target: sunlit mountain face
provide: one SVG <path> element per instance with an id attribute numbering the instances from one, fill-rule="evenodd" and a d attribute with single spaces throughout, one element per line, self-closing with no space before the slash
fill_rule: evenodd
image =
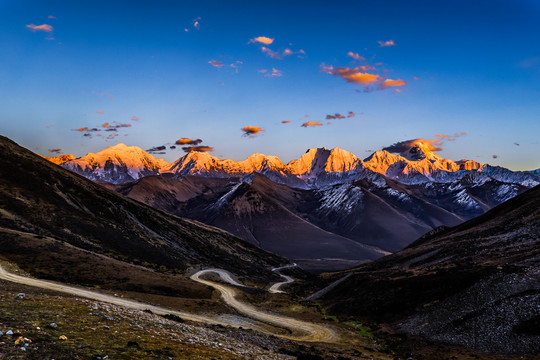
<path id="1" fill-rule="evenodd" d="M 485 174 L 489 177 L 508 183 L 517 183 L 529 187 L 540 184 L 540 177 L 533 171 L 524 171 L 514 172 L 510 170 L 479 163 L 473 160 L 463 160 L 455 161 L 443 158 L 435 153 L 436 148 L 430 142 L 419 139 L 405 147 L 394 146 L 388 150 L 403 150 L 399 152 L 379 150 L 363 160 L 348 151 L 338 148 L 331 149 L 323 148 L 310 149 L 297 160 L 293 160 L 286 164 L 277 157 L 256 153 L 241 161 L 223 160 L 211 155 L 207 152 L 195 151 L 187 153 L 172 164 L 157 158 L 137 147 L 120 144 L 71 160 L 70 155 L 50 158 L 50 160 L 91 179 L 118 184 L 136 180 L 145 176 L 166 173 L 222 178 L 247 176 L 256 173 L 264 174 L 276 182 L 302 188 L 313 188 L 380 175 L 407 184 L 416 184 L 434 182 L 449 182 L 461 179 L 465 175 L 471 173 Z"/>
<path id="2" fill-rule="evenodd" d="M 363 160 L 343 149 L 314 148 L 286 164 L 277 157 L 256 153 L 241 161 L 223 160 L 202 151 L 192 151 L 170 164 L 137 147 L 121 144 L 75 159 L 62 162 L 61 166 L 105 185 L 127 196 L 172 214 L 197 220 L 223 229 L 262 248 L 292 259 L 307 269 L 319 270 L 347 268 L 402 249 L 419 237 L 439 226 L 454 226 L 479 215 L 540 183 L 540 176 L 534 172 L 515 172 L 470 160 L 455 161 L 443 158 L 436 153 L 437 148 L 430 140 L 418 139 L 413 141 L 401 142 L 375 152 Z"/>

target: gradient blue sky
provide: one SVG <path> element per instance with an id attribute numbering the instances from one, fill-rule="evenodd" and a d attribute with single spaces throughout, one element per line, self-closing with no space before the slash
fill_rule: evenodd
<path id="1" fill-rule="evenodd" d="M 255 152 L 276 155 L 286 162 L 314 147 L 342 147 L 362 158 L 394 142 L 417 138 L 433 139 L 436 134 L 468 133 L 444 144 L 440 155 L 454 160 L 465 158 L 515 169 L 540 169 L 540 3 L 536 1 L 317 1 L 46 1 L 1 0 L 0 11 L 4 16 L 0 26 L 0 133 L 43 155 L 54 155 L 47 151 L 54 148 L 80 156 L 120 142 L 148 149 L 185 137 L 203 139 L 202 145 L 215 147 L 212 155 L 240 160 Z M 367 70 L 384 78 L 405 80 L 406 86 L 383 89 L 375 83 L 367 93 L 362 84 L 347 82 L 344 78 L 322 71 L 322 65 L 335 67 L 375 66 L 378 70 Z M 116 123 L 133 125 L 119 130 L 115 139 L 103 139 L 114 132 L 96 132 L 91 139 L 72 129 Z M 248 42 L 259 35 L 275 39 L 269 48 L 279 53 L 287 49 L 306 52 L 274 59 L 261 52 L 261 44 Z M 337 119 L 327 126 L 326 114 L 355 112 L 356 117 Z M 242 136 L 241 128 L 248 125 L 265 129 L 254 137 Z M 157 156 L 173 161 L 184 154 L 178 149 Z M 52 25 L 53 31 L 32 31 L 28 25 Z M 346 55 L 351 51 L 367 58 L 361 63 Z M 322 122 L 323 126 L 300 127 L 306 121 Z M 395 46 L 379 47 L 379 41 L 394 40 Z M 207 62 L 219 61 L 226 65 L 218 69 Z M 275 67 L 283 76 L 267 76 Z M 241 61 L 238 71 L 228 65 Z M 193 27 L 193 20 L 199 18 L 199 29 Z M 140 121 L 129 120 L 135 115 Z"/>

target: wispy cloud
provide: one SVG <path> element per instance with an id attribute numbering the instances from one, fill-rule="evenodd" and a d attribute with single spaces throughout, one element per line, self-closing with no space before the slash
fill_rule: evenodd
<path id="1" fill-rule="evenodd" d="M 136 117 L 137 116 L 133 116 L 132 115 L 131 120 L 136 122 L 140 121 L 140 118 Z"/>
<path id="2" fill-rule="evenodd" d="M 270 45 L 274 42 L 274 38 L 270 38 L 265 36 L 259 36 L 252 39 L 250 39 L 249 43 L 260 43 L 266 45 Z"/>
<path id="3" fill-rule="evenodd" d="M 56 19 L 56 17 L 52 15 L 49 15 L 48 18 L 51 19 Z"/>
<path id="4" fill-rule="evenodd" d="M 270 77 L 281 77 L 283 75 L 282 71 L 275 68 L 272 68 L 272 71 L 266 74 L 265 76 Z"/>
<path id="5" fill-rule="evenodd" d="M 96 111 L 96 113 L 101 114 L 105 113 L 101 110 L 97 110 L 99 111 Z"/>
<path id="6" fill-rule="evenodd" d="M 289 120 L 284 120 L 280 122 L 283 124 L 287 124 L 292 122 Z"/>
<path id="7" fill-rule="evenodd" d="M 186 152 L 186 153 L 195 152 L 209 152 L 214 151 L 214 148 L 209 146 L 190 146 L 186 147 L 182 147 L 182 150 Z"/>
<path id="8" fill-rule="evenodd" d="M 111 129 L 128 128 L 133 126 L 130 124 L 117 123 L 115 120 L 114 122 L 110 123 L 108 123 L 108 122 L 101 125 L 102 128 Z"/>
<path id="9" fill-rule="evenodd" d="M 453 135 L 443 134 L 438 134 L 434 135 L 435 139 L 428 139 L 420 138 L 408 140 L 397 142 L 389 146 L 382 149 L 390 152 L 397 153 L 401 153 L 409 150 L 417 144 L 421 144 L 430 151 L 441 151 L 443 146 L 446 141 L 454 141 L 459 137 L 467 135 L 466 131 L 459 133 L 454 133 Z"/>
<path id="10" fill-rule="evenodd" d="M 178 145 L 197 145 L 203 142 L 203 140 L 201 139 L 179 138 L 181 139 L 176 140 L 175 144 Z"/>
<path id="11" fill-rule="evenodd" d="M 305 122 L 300 126 L 304 127 L 309 127 L 320 126 L 324 125 L 320 122 L 308 121 L 309 122 Z"/>
<path id="12" fill-rule="evenodd" d="M 239 68 L 243 65 L 243 62 L 241 61 L 235 61 L 235 62 L 230 64 L 229 66 L 234 69 L 237 74 L 239 72 Z"/>
<path id="13" fill-rule="evenodd" d="M 51 32 L 53 31 L 53 27 L 51 25 L 45 24 L 39 25 L 29 24 L 25 26 L 33 31 L 38 31 Z"/>
<path id="14" fill-rule="evenodd" d="M 381 76 L 377 74 L 362 72 L 362 69 L 359 67 L 349 68 L 351 67 L 335 67 L 331 66 L 333 65 L 327 66 L 323 63 L 320 68 L 322 72 L 328 73 L 333 75 L 338 76 L 350 83 L 354 83 L 359 84 L 366 86 L 376 83 L 382 80 Z"/>
<path id="15" fill-rule="evenodd" d="M 112 94 L 110 93 L 99 92 L 93 91 L 92 93 L 96 95 L 102 96 L 106 96 L 110 99 L 108 100 L 113 100 L 114 98 Z"/>
<path id="16" fill-rule="evenodd" d="M 261 51 L 267 55 L 268 56 L 274 59 L 281 59 L 281 55 L 277 52 L 274 51 L 267 47 L 263 46 L 261 47 Z"/>
<path id="17" fill-rule="evenodd" d="M 55 148 L 53 149 L 48 149 L 48 152 L 58 154 L 59 154 L 63 151 L 59 148 Z"/>
<path id="18" fill-rule="evenodd" d="M 244 126 L 244 127 L 240 129 L 244 132 L 243 136 L 252 137 L 264 131 L 262 128 L 255 126 Z"/>
<path id="19" fill-rule="evenodd" d="M 378 42 L 380 47 L 386 47 L 395 46 L 395 42 L 392 40 L 389 40 L 385 41 L 380 41 Z"/>
<path id="20" fill-rule="evenodd" d="M 220 68 L 225 65 L 220 61 L 214 60 L 210 60 L 212 61 L 207 62 L 211 65 L 217 68 Z"/>
<path id="21" fill-rule="evenodd" d="M 196 17 L 198 18 L 193 19 L 191 23 L 191 28 L 196 30 L 198 30 L 200 29 L 200 25 L 201 17 Z M 189 26 L 184 29 L 185 32 L 189 32 L 190 30 Z"/>
<path id="22" fill-rule="evenodd" d="M 355 53 L 351 51 L 350 50 L 347 54 L 347 56 L 351 57 L 356 60 L 361 61 L 365 61 L 365 58 L 360 55 L 357 53 Z"/>
<path id="23" fill-rule="evenodd" d="M 164 146 L 156 146 L 146 150 L 146 152 L 153 154 L 159 153 L 157 154 L 162 154 L 166 153 L 163 151 L 167 149 L 167 147 L 163 145 Z"/>
<path id="24" fill-rule="evenodd" d="M 406 86 L 406 84 L 405 80 L 399 79 L 394 80 L 392 79 L 385 79 L 384 81 L 380 82 L 380 84 L 381 88 L 385 89 L 393 87 L 397 87 Z"/>
<path id="25" fill-rule="evenodd" d="M 327 120 L 332 119 L 341 119 L 345 118 L 344 116 L 338 113 L 333 114 L 335 115 L 326 115 L 326 118 Z"/>

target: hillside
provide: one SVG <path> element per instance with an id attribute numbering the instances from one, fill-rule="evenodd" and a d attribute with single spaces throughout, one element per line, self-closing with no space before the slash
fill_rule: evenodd
<path id="1" fill-rule="evenodd" d="M 467 346 L 481 351 L 513 354 L 540 353 L 540 334 L 539 330 L 540 309 L 540 185 L 496 207 L 485 214 L 452 228 L 439 228 L 419 239 L 404 250 L 369 264 L 337 274 L 327 274 L 322 277 L 329 282 L 349 274 L 351 275 L 322 297 L 323 304 L 334 314 L 389 323 L 400 331 L 438 341 Z"/>
<path id="2" fill-rule="evenodd" d="M 60 167 L 21 147 L 5 137 L 0 137 L 0 149 L 3 155 L 0 161 L 0 229 L 3 235 L 0 239 L 1 255 L 35 274 L 45 274 L 51 278 L 63 278 L 65 273 L 80 273 L 81 282 L 91 283 L 96 280 L 90 271 L 91 265 L 80 259 L 101 259 L 95 263 L 108 263 L 110 258 L 137 265 L 173 273 L 183 273 L 189 269 L 204 266 L 222 267 L 240 275 L 250 275 L 262 281 L 275 276 L 270 270 L 272 266 L 288 262 L 283 258 L 268 253 L 224 231 L 196 222 L 172 216 L 130 199 Z M 123 264 L 117 265 L 119 269 L 127 267 Z M 107 255 L 105 260 L 99 255 Z"/>

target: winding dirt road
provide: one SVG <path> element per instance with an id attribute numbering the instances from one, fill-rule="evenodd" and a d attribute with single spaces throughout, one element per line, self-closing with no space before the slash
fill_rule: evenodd
<path id="1" fill-rule="evenodd" d="M 221 292 L 221 296 L 226 304 L 230 306 L 242 314 L 256 320 L 279 327 L 288 329 L 294 332 L 300 332 L 304 335 L 289 336 L 283 335 L 280 336 L 290 339 L 299 341 L 320 342 L 328 342 L 335 338 L 336 334 L 333 330 L 317 324 L 306 322 L 280 315 L 261 311 L 250 305 L 237 300 L 235 297 L 236 293 L 236 289 L 212 281 L 201 279 L 201 276 L 211 273 L 219 275 L 222 280 L 238 286 L 245 286 L 233 280 L 227 271 L 220 269 L 206 269 L 193 274 L 190 278 L 195 281 L 212 287 Z"/>
<path id="2" fill-rule="evenodd" d="M 285 279 L 285 281 L 281 282 L 274 283 L 268 290 L 270 293 L 286 293 L 280 289 L 282 286 L 293 282 L 295 279 L 289 276 L 280 273 L 280 270 L 296 267 L 298 265 L 295 263 L 272 269 L 275 272 Z"/>
<path id="3" fill-rule="evenodd" d="M 201 279 L 200 276 L 209 273 L 217 273 L 222 280 L 236 286 L 244 286 L 233 279 L 227 271 L 219 269 L 207 269 L 198 272 L 190 277 L 195 281 L 208 285 L 220 291 L 223 299 L 228 305 L 250 318 L 269 324 L 288 329 L 294 332 L 299 332 L 303 335 L 296 336 L 278 335 L 292 340 L 314 342 L 331 341 L 337 337 L 332 330 L 319 325 L 305 322 L 279 315 L 263 312 L 249 305 L 235 299 L 236 293 L 235 289 L 210 281 Z M 210 324 L 239 327 L 236 323 L 209 316 L 199 315 L 182 311 L 174 310 L 109 295 L 94 291 L 79 288 L 51 281 L 41 280 L 14 274 L 7 271 L 0 265 L 0 279 L 16 283 L 59 292 L 134 309 L 139 310 L 149 310 L 158 315 L 165 315 L 170 314 L 175 315 L 185 320 Z M 275 335 L 269 331 L 265 331 L 255 325 L 252 329 Z"/>

